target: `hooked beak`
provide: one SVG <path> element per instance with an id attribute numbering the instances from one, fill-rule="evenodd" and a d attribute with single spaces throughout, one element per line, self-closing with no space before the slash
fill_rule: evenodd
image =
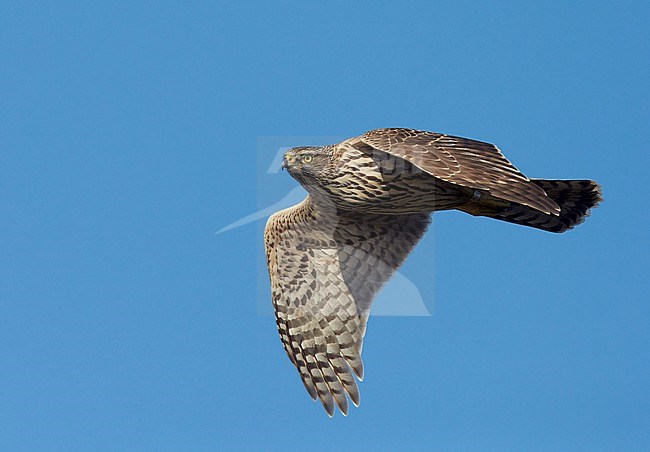
<path id="1" fill-rule="evenodd" d="M 282 159 L 281 169 L 283 170 L 288 168 L 288 162 L 286 158 L 286 157 Z"/>

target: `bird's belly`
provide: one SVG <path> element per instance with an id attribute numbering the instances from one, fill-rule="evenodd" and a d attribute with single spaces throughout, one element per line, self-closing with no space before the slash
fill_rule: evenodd
<path id="1" fill-rule="evenodd" d="M 467 190 L 462 187 L 445 182 L 428 175 L 420 174 L 390 179 L 383 179 L 375 183 L 344 187 L 340 187 L 334 195 L 335 204 L 347 210 L 378 214 L 409 214 L 452 209 L 468 202 L 470 195 Z"/>

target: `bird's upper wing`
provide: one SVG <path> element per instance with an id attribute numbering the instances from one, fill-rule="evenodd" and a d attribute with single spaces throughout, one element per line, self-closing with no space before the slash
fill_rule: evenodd
<path id="1" fill-rule="evenodd" d="M 367 152 L 380 151 L 404 159 L 424 171 L 444 181 L 475 189 L 487 191 L 492 196 L 528 206 L 548 214 L 559 214 L 560 207 L 537 185 L 533 183 L 506 159 L 497 147 L 488 143 L 443 134 L 407 129 L 374 129 L 360 136 L 345 141 L 360 150 Z"/>
<path id="2" fill-rule="evenodd" d="M 349 398 L 356 406 L 359 402 L 359 393 L 353 374 L 360 380 L 364 377 L 361 358 L 362 342 L 373 297 L 399 266 L 424 233 L 430 221 L 428 214 L 392 216 L 388 215 L 355 215 L 338 212 L 334 209 L 322 209 L 308 197 L 301 204 L 279 212 L 270 217 L 265 229 L 265 246 L 277 326 L 286 353 L 299 372 L 305 387 L 315 401 L 318 397 L 329 415 L 333 415 L 336 404 L 343 414 L 347 414 Z"/>

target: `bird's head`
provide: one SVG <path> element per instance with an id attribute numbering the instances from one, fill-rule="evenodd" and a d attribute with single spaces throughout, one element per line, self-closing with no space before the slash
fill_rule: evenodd
<path id="1" fill-rule="evenodd" d="M 332 154 L 328 151 L 327 147 L 297 147 L 288 150 L 284 155 L 282 163 L 282 168 L 287 169 L 290 175 L 299 182 L 309 191 L 313 189 L 322 188 L 326 185 L 334 169 Z"/>

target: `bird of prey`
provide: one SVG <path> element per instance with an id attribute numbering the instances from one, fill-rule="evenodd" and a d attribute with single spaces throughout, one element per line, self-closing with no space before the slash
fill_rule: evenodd
<path id="1" fill-rule="evenodd" d="M 559 180 L 529 179 L 513 166 L 493 144 L 437 133 L 399 128 L 372 130 L 334 145 L 319 147 L 295 147 L 286 152 L 282 165 L 308 192 L 307 197 L 297 205 L 273 214 L 268 220 L 264 234 L 266 255 L 277 327 L 285 350 L 312 399 L 320 401 L 331 418 L 337 406 L 345 416 L 348 411 L 348 399 L 358 407 L 359 392 L 355 379 L 363 380 L 362 343 L 373 298 L 404 260 L 425 232 L 435 211 L 455 209 L 477 216 L 484 216 L 556 233 L 563 232 L 582 222 L 601 199 L 600 185 L 590 180 Z"/>

